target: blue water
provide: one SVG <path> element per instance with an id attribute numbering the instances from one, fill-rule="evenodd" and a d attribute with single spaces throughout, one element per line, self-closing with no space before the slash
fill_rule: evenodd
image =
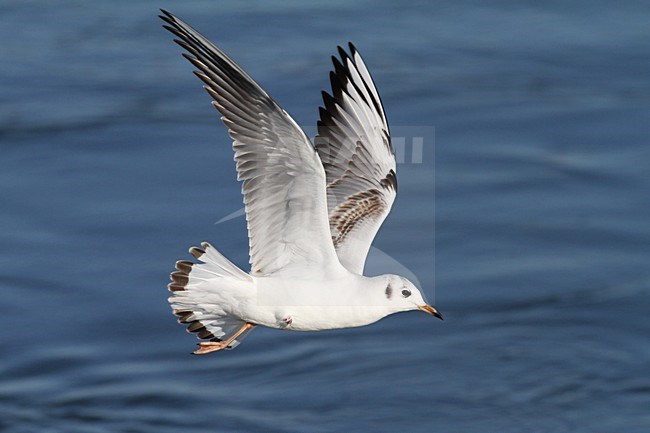
<path id="1" fill-rule="evenodd" d="M 46 2 L 11 0 L 0 3 L 0 143 L 2 167 L 0 178 L 0 431 L 13 432 L 434 432 L 650 432 L 650 62 L 650 8 L 646 2 L 442 2 L 245 2 Z M 242 206 L 229 141 L 199 84 L 156 17 L 158 6 L 172 10 L 221 45 L 284 106 L 301 125 L 315 126 L 321 90 L 328 87 L 329 58 L 337 45 L 354 40 L 375 77 L 393 128 L 435 127 L 435 136 L 426 140 L 421 164 L 399 164 L 400 197 L 374 245 L 410 270 L 447 318 L 443 323 L 419 313 L 398 314 L 366 328 L 306 334 L 256 329 L 237 350 L 203 357 L 189 356 L 197 341 L 175 322 L 166 301 L 168 273 L 190 246 L 209 240 L 241 267 L 248 262 L 244 219 L 214 223 Z"/>

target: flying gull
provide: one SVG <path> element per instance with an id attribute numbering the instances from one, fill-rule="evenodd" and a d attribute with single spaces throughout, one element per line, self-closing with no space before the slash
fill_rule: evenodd
<path id="1" fill-rule="evenodd" d="M 396 164 L 385 113 L 379 96 L 366 66 L 355 47 L 350 42 L 348 52 L 339 46 L 339 58 L 333 57 L 334 69 L 330 74 L 332 94 L 324 92 L 317 135 L 314 145 L 292 118 L 239 66 L 220 49 L 183 21 L 163 10 L 164 27 L 176 36 L 175 42 L 187 51 L 182 55 L 197 68 L 194 72 L 203 82 L 232 139 L 238 177 L 241 182 L 248 230 L 251 271 L 247 274 L 205 242 L 189 251 L 199 263 L 180 260 L 171 276 L 169 301 L 177 318 L 202 340 L 194 354 L 203 354 L 236 347 L 255 326 L 298 331 L 311 331 L 364 326 L 396 312 L 419 310 L 442 319 L 440 313 L 426 301 L 423 294 L 407 279 L 397 275 L 363 276 L 364 264 L 373 239 L 392 206 L 397 191 Z"/>

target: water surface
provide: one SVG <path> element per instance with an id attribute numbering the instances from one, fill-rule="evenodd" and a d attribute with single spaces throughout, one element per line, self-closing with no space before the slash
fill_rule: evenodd
<path id="1" fill-rule="evenodd" d="M 644 2 L 546 2 L 500 2 L 491 7 L 482 2 L 285 2 L 170 2 L 122 1 L 105 3 L 6 1 L 0 7 L 3 66 L 0 70 L 0 140 L 3 168 L 0 172 L 0 311 L 5 322 L 0 331 L 0 430 L 11 432 L 364 432 L 645 432 L 650 430 L 650 318 L 650 150 L 649 9 Z M 435 127 L 435 142 L 427 140 L 421 164 L 399 165 L 400 196 L 374 245 L 414 273 L 448 320 L 439 322 L 417 313 L 400 314 L 361 329 L 304 334 L 258 329 L 235 351 L 203 357 L 189 356 L 196 341 L 176 324 L 166 302 L 168 273 L 189 247 L 207 239 L 243 268 L 248 263 L 244 219 L 214 223 L 242 206 L 228 139 L 191 70 L 158 22 L 157 6 L 172 10 L 217 42 L 272 94 L 301 125 L 315 126 L 320 90 L 328 87 L 329 58 L 337 45 L 353 40 L 373 72 L 393 128 Z"/>

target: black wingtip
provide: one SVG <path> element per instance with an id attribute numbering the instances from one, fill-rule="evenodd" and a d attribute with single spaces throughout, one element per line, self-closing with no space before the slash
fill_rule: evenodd
<path id="1" fill-rule="evenodd" d="M 350 51 L 352 55 L 353 57 L 355 53 L 358 53 L 358 51 L 355 46 L 351 41 L 348 41 L 348 46 Z"/>
<path id="2" fill-rule="evenodd" d="M 336 103 L 336 99 L 326 91 L 322 91 L 321 94 L 323 100 L 326 106 L 326 109 L 330 110 L 333 106 L 334 107 Z"/>
<path id="3" fill-rule="evenodd" d="M 163 25 L 164 28 L 171 31 L 172 26 L 175 26 L 175 24 L 174 20 L 168 17 L 163 15 L 159 15 L 159 17 L 161 20 L 170 25 Z"/>
<path id="4" fill-rule="evenodd" d="M 162 27 L 172 33 L 176 35 L 177 35 L 178 31 L 176 28 L 171 26 L 172 25 L 163 24 Z M 166 17 L 162 17 L 163 19 Z M 169 24 L 171 24 L 170 22 Z"/>
<path id="5" fill-rule="evenodd" d="M 343 58 L 340 60 L 332 55 L 332 63 L 333 63 L 336 74 L 339 74 L 344 76 L 347 75 L 347 71 L 348 69 L 346 65 L 347 65 L 346 58 Z"/>
<path id="6" fill-rule="evenodd" d="M 337 49 L 342 61 L 345 62 L 345 60 L 349 58 L 349 56 L 348 54 L 343 47 L 339 46 L 337 46 Z"/>
<path id="7" fill-rule="evenodd" d="M 161 14 L 163 15 L 158 15 L 159 18 L 165 22 L 173 26 L 177 25 L 176 24 L 176 17 L 172 14 L 164 9 L 160 9 Z"/>

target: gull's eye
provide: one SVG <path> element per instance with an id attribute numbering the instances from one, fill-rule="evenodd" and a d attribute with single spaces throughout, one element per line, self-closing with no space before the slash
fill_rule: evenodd
<path id="1" fill-rule="evenodd" d="M 407 289 L 405 289 L 401 291 L 402 296 L 405 297 L 405 298 L 410 296 L 411 295 L 411 291 Z"/>

